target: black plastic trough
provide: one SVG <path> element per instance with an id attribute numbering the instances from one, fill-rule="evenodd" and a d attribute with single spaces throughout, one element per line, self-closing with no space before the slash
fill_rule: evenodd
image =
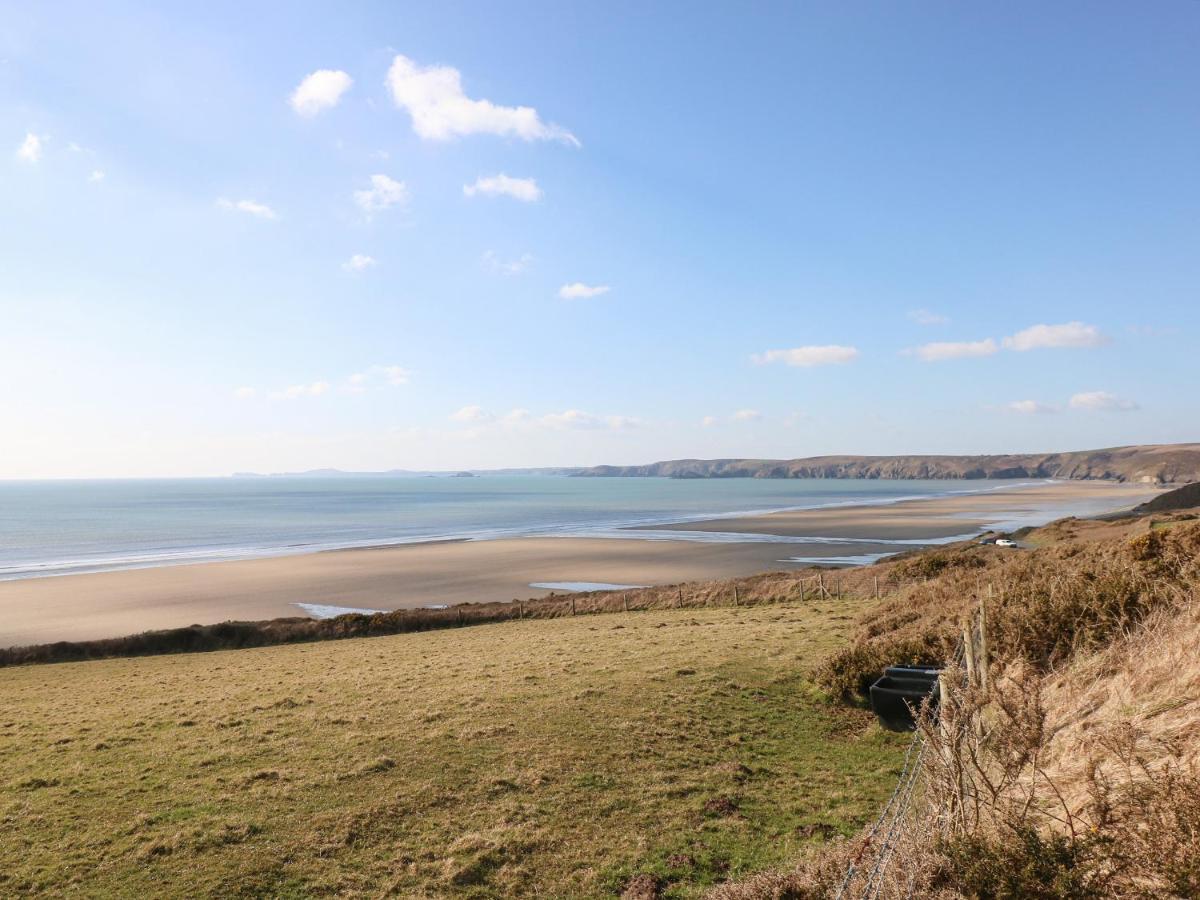
<path id="1" fill-rule="evenodd" d="M 908 731 L 915 727 L 915 712 L 928 696 L 932 705 L 937 703 L 936 689 L 939 669 L 931 666 L 894 666 L 888 668 L 883 676 L 870 687 L 870 697 L 872 709 L 883 726 L 894 731 Z"/>

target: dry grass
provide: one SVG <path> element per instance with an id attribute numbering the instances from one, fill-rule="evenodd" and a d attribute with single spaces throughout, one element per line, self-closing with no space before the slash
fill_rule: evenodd
<path id="1" fill-rule="evenodd" d="M 1145 521 L 1136 537 L 1125 537 L 1133 526 L 1123 525 L 1120 538 L 1086 543 L 1061 540 L 1032 552 L 999 551 L 986 547 L 966 547 L 935 551 L 893 564 L 889 572 L 899 591 L 861 620 L 855 642 L 832 657 L 822 669 L 822 681 L 831 692 L 846 696 L 862 693 L 884 665 L 897 661 L 939 661 L 951 657 L 968 614 L 987 598 L 991 647 L 997 660 L 1024 660 L 1044 671 L 1107 646 L 1115 638 L 1138 626 L 1158 610 L 1178 610 L 1200 583 L 1200 524 L 1186 520 L 1166 529 L 1148 530 Z"/>
<path id="2" fill-rule="evenodd" d="M 1036 535 L 1045 545 L 1034 553 L 1000 556 L 972 548 L 940 551 L 893 565 L 894 576 L 930 579 L 907 586 L 860 621 L 856 642 L 833 655 L 821 669 L 825 682 L 850 692 L 877 662 L 905 653 L 951 655 L 962 617 L 994 584 L 995 596 L 989 603 L 989 639 L 994 654 L 990 690 L 955 687 L 934 721 L 923 720 L 925 755 L 919 799 L 901 834 L 900 848 L 875 897 L 1013 898 L 1200 897 L 1200 524 L 1183 517 L 1126 523 L 1106 539 L 1070 540 L 1077 528 L 1061 523 Z M 793 869 L 717 889 L 712 896 L 730 900 L 825 897 L 835 893 L 851 859 L 872 857 L 866 834 L 806 857 Z M 850 895 L 860 895 L 865 872 Z"/>
<path id="3" fill-rule="evenodd" d="M 117 896 L 613 896 L 635 881 L 663 887 L 669 896 L 691 896 L 709 885 L 784 864 L 814 842 L 854 831 L 878 807 L 897 775 L 900 739 L 880 732 L 865 712 L 828 705 L 803 675 L 845 640 L 856 601 L 821 600 L 803 605 L 669 610 L 503 623 L 425 633 L 224 652 L 11 668 L 0 673 L 0 894 Z"/>

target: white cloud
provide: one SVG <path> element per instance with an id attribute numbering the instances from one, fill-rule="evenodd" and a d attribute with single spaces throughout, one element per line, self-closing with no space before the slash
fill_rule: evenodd
<path id="1" fill-rule="evenodd" d="M 272 399 L 285 399 L 289 400 L 304 397 L 317 397 L 328 393 L 330 386 L 327 381 L 315 381 L 311 383 L 292 385 L 280 391 L 275 391 L 268 395 Z"/>
<path id="2" fill-rule="evenodd" d="M 372 256 L 361 254 L 353 254 L 347 261 L 342 264 L 342 270 L 349 272 L 361 272 L 378 264 Z"/>
<path id="3" fill-rule="evenodd" d="M 709 415 L 702 418 L 700 422 L 701 426 L 706 428 L 715 426 L 718 421 L 716 417 Z"/>
<path id="4" fill-rule="evenodd" d="M 908 318 L 918 324 L 928 326 L 943 325 L 948 324 L 950 320 L 948 317 L 926 309 L 925 308 L 910 310 L 907 314 Z"/>
<path id="5" fill-rule="evenodd" d="M 257 392 L 255 388 L 247 386 L 242 386 L 237 388 L 233 392 L 233 396 L 237 399 L 248 399 L 254 397 Z"/>
<path id="6" fill-rule="evenodd" d="M 764 365 L 779 362 L 795 367 L 810 367 L 837 364 L 844 364 L 852 361 L 860 355 L 858 349 L 852 346 L 832 345 L 811 345 L 788 349 L 769 350 L 760 354 L 754 354 L 751 358 L 755 364 Z"/>
<path id="7" fill-rule="evenodd" d="M 750 409 L 737 410 L 733 415 L 733 420 L 742 422 L 755 421 L 762 419 L 762 414 L 758 410 Z"/>
<path id="8" fill-rule="evenodd" d="M 491 420 L 493 417 L 480 406 L 476 405 L 469 405 L 461 408 L 450 416 L 451 419 L 458 422 L 471 423 L 483 423 Z"/>
<path id="9" fill-rule="evenodd" d="M 610 285 L 589 285 L 579 282 L 561 285 L 557 295 L 563 299 L 579 299 L 590 298 L 602 295 L 610 291 Z"/>
<path id="10" fill-rule="evenodd" d="M 411 374 L 409 370 L 397 365 L 376 365 L 371 368 L 371 373 L 382 377 L 390 386 L 400 386 L 408 384 Z"/>
<path id="11" fill-rule="evenodd" d="M 17 158 L 24 162 L 35 164 L 40 160 L 42 154 L 44 138 L 31 132 L 27 132 L 16 152 Z"/>
<path id="12" fill-rule="evenodd" d="M 1102 334 L 1096 326 L 1076 321 L 1054 325 L 1038 324 L 1025 329 L 1003 339 L 1003 347 L 1016 351 L 1027 351 L 1035 349 L 1053 348 L 1095 347 L 1108 343 L 1108 338 Z"/>
<path id="13" fill-rule="evenodd" d="M 1019 400 L 1010 402 L 1006 405 L 1006 409 L 1013 412 L 1025 415 L 1049 414 L 1058 412 L 1058 408 L 1052 405 L 1045 404 L 1034 400 Z"/>
<path id="14" fill-rule="evenodd" d="M 502 423 L 508 425 L 517 425 L 528 421 L 532 418 L 532 414 L 528 409 L 522 408 L 515 408 L 501 418 Z"/>
<path id="15" fill-rule="evenodd" d="M 473 184 L 463 186 L 464 195 L 470 197 L 480 194 L 491 196 L 508 196 L 523 202 L 536 202 L 542 198 L 543 193 L 534 178 L 514 178 L 503 173 L 492 176 L 479 176 Z"/>
<path id="16" fill-rule="evenodd" d="M 306 76 L 296 88 L 289 98 L 289 102 L 293 110 L 301 116 L 311 118 L 323 111 L 336 106 L 345 92 L 353 85 L 353 79 L 346 72 L 338 70 L 320 69 Z"/>
<path id="17" fill-rule="evenodd" d="M 396 55 L 387 73 L 386 84 L 397 107 L 404 109 L 411 115 L 414 132 L 425 140 L 443 140 L 475 134 L 488 134 L 516 137 L 527 141 L 540 140 L 556 140 L 577 147 L 581 144 L 571 133 L 559 126 L 543 122 L 534 108 L 501 106 L 484 99 L 470 99 L 463 91 L 461 74 L 457 69 L 447 66 L 421 66 L 403 55 Z"/>
<path id="18" fill-rule="evenodd" d="M 102 170 L 96 169 L 91 172 L 88 178 L 88 182 L 97 183 L 101 181 L 106 177 L 106 173 Z"/>
<path id="19" fill-rule="evenodd" d="M 232 201 L 226 198 L 218 198 L 217 205 L 220 209 L 243 212 L 261 219 L 273 221 L 279 218 L 276 212 L 267 205 L 251 200 Z"/>
<path id="20" fill-rule="evenodd" d="M 396 205 L 406 203 L 410 197 L 405 182 L 395 180 L 383 174 L 370 175 L 371 185 L 370 189 L 356 190 L 353 195 L 355 203 L 366 212 L 370 213 L 384 210 Z"/>
<path id="21" fill-rule="evenodd" d="M 1071 408 L 1090 411 L 1131 411 L 1139 408 L 1136 402 L 1118 397 L 1106 391 L 1078 392 L 1070 398 L 1069 404 Z"/>
<path id="22" fill-rule="evenodd" d="M 375 365 L 347 376 L 339 383 L 339 392 L 347 394 L 363 394 L 370 388 L 381 383 L 391 386 L 400 386 L 408 384 L 411 373 L 403 367 L 394 365 Z M 265 396 L 274 400 L 289 400 L 307 397 L 318 397 L 329 393 L 332 389 L 331 383 L 322 379 L 312 382 L 292 385 L 280 390 L 270 391 Z M 255 392 L 253 388 L 239 388 L 240 396 L 253 396 Z"/>
<path id="23" fill-rule="evenodd" d="M 980 341 L 948 342 L 936 342 L 923 345 L 910 352 L 914 353 L 920 359 L 927 362 L 931 362 L 963 358 L 974 358 L 990 356 L 998 352 L 999 347 L 994 339 L 988 338 Z"/>
<path id="24" fill-rule="evenodd" d="M 515 275 L 520 274 L 527 270 L 533 262 L 534 258 L 530 253 L 522 254 L 519 258 L 508 261 L 502 260 L 494 251 L 488 250 L 483 254 L 482 259 L 484 266 L 493 272 L 505 275 Z"/>

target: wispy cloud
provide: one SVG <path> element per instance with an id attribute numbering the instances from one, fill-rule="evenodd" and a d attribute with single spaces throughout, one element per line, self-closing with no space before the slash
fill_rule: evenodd
<path id="1" fill-rule="evenodd" d="M 354 201 L 364 212 L 371 213 L 382 211 L 394 206 L 406 203 L 409 198 L 409 193 L 405 182 L 395 180 L 384 174 L 375 174 L 370 176 L 371 188 L 354 191 L 353 195 Z"/>
<path id="2" fill-rule="evenodd" d="M 926 326 L 935 326 L 948 324 L 951 320 L 946 316 L 923 308 L 911 310 L 907 313 L 907 317 L 915 323 Z"/>
<path id="3" fill-rule="evenodd" d="M 355 273 L 360 273 L 378 264 L 373 257 L 363 254 L 354 254 L 347 260 L 341 266 L 344 271 Z"/>
<path id="4" fill-rule="evenodd" d="M 501 259 L 494 251 L 488 250 L 482 256 L 483 265 L 491 272 L 511 276 L 523 273 L 532 265 L 534 258 L 531 254 L 526 253 L 515 259 L 506 261 Z"/>
<path id="5" fill-rule="evenodd" d="M 91 172 L 87 180 L 92 183 L 97 183 L 103 181 L 107 174 L 102 170 L 96 169 Z"/>
<path id="6" fill-rule="evenodd" d="M 733 415 L 734 421 L 745 422 L 756 421 L 762 419 L 762 413 L 754 409 L 743 409 L 736 411 Z"/>
<path id="7" fill-rule="evenodd" d="M 386 84 L 397 107 L 404 109 L 410 114 L 414 131 L 421 138 L 429 140 L 443 140 L 476 134 L 488 134 L 518 138 L 526 141 L 551 140 L 578 147 L 581 142 L 563 127 L 543 122 L 535 108 L 525 106 L 512 107 L 495 104 L 488 100 L 468 98 L 463 89 L 461 72 L 450 66 L 422 66 L 402 55 L 396 55 L 387 73 Z"/>
<path id="8" fill-rule="evenodd" d="M 1070 399 L 1069 404 L 1071 408 L 1080 410 L 1093 411 L 1131 411 L 1139 408 L 1137 403 L 1131 400 L 1121 398 L 1107 391 L 1093 391 L 1074 394 Z"/>
<path id="9" fill-rule="evenodd" d="M 253 200 L 240 200 L 236 201 L 221 197 L 217 201 L 217 206 L 223 210 L 241 212 L 263 220 L 274 221 L 279 218 L 278 214 L 269 206 Z"/>
<path id="10" fill-rule="evenodd" d="M 305 384 L 296 384 L 277 391 L 273 391 L 268 394 L 269 399 L 284 400 L 292 400 L 307 397 L 318 397 L 327 394 L 331 387 L 328 382 L 320 380 Z"/>
<path id="11" fill-rule="evenodd" d="M 31 164 L 36 164 L 41 159 L 45 138 L 32 132 L 27 132 L 16 152 L 16 156 L 19 160 Z"/>
<path id="12" fill-rule="evenodd" d="M 337 392 L 343 394 L 363 394 L 373 387 L 388 386 L 400 386 L 408 384 L 411 374 L 409 370 L 397 365 L 375 365 L 346 376 L 338 382 Z M 281 389 L 265 391 L 265 396 L 272 400 L 292 400 L 319 397 L 331 393 L 335 387 L 328 380 L 320 379 L 309 382 L 294 384 Z M 236 389 L 235 396 L 244 399 L 257 396 L 259 392 L 255 388 L 247 386 Z"/>
<path id="13" fill-rule="evenodd" d="M 492 420 L 493 416 L 478 405 L 469 405 L 461 408 L 451 415 L 450 419 L 454 421 L 466 423 L 484 423 Z"/>
<path id="14" fill-rule="evenodd" d="M 314 117 L 323 111 L 335 107 L 353 83 L 353 79 L 345 71 L 322 69 L 313 72 L 304 78 L 289 97 L 289 104 L 298 115 L 308 118 Z"/>
<path id="15" fill-rule="evenodd" d="M 1023 400 L 1013 401 L 1007 404 L 1005 408 L 1009 411 L 1025 415 L 1051 414 L 1059 412 L 1058 407 L 1033 400 L 1027 399 Z"/>
<path id="16" fill-rule="evenodd" d="M 1108 343 L 1109 339 L 1095 326 L 1076 321 L 1060 324 L 1037 324 L 1004 338 L 1003 345 L 1006 349 L 1023 352 L 1036 349 L 1096 347 Z"/>
<path id="17" fill-rule="evenodd" d="M 400 386 L 408 384 L 412 373 L 406 368 L 396 365 L 375 365 L 369 370 L 369 374 L 380 377 L 388 386 Z"/>
<path id="18" fill-rule="evenodd" d="M 767 350 L 763 353 L 752 355 L 751 360 L 758 365 L 781 363 L 794 367 L 811 367 L 849 363 L 860 355 L 857 347 L 838 345 L 810 345 L 788 349 Z"/>
<path id="19" fill-rule="evenodd" d="M 718 422 L 717 417 L 710 415 L 703 417 L 700 421 L 700 426 L 707 428 L 715 426 Z"/>
<path id="20" fill-rule="evenodd" d="M 923 361 L 932 362 L 954 359 L 984 357 L 994 355 L 999 349 L 997 342 L 991 338 L 977 341 L 951 342 L 935 342 L 926 344 L 909 351 Z"/>
<path id="21" fill-rule="evenodd" d="M 606 294 L 611 290 L 609 285 L 590 285 L 580 282 L 561 285 L 557 295 L 562 299 L 586 299 Z"/>
<path id="22" fill-rule="evenodd" d="M 463 186 L 463 194 L 469 198 L 479 194 L 489 196 L 508 196 L 523 202 L 536 202 L 542 198 L 543 193 L 534 178 L 514 178 L 503 173 L 492 176 L 479 176 L 473 184 Z"/>

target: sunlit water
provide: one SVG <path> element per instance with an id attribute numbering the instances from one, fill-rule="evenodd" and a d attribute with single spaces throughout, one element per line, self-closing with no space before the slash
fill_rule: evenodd
<path id="1" fill-rule="evenodd" d="M 738 479 L 583 478 L 539 476 L 459 478 L 364 476 L 335 478 L 299 477 L 49 482 L 0 482 L 0 580 L 51 575 L 310 552 L 317 550 L 436 540 L 475 540 L 524 535 L 590 535 L 644 539 L 733 540 L 771 540 L 767 537 L 704 534 L 700 532 L 618 532 L 625 526 L 666 523 L 773 510 L 859 503 L 881 503 L 1014 486 L 1014 482 Z"/>

